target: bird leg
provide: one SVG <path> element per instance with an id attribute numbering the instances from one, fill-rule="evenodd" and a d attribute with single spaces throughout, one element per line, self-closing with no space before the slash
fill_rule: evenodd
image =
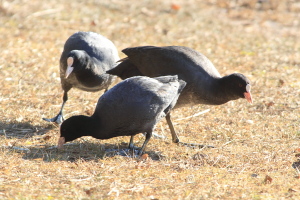
<path id="1" fill-rule="evenodd" d="M 63 114 L 63 109 L 65 104 L 68 99 L 68 96 L 66 91 L 65 90 L 63 97 L 63 102 L 60 110 L 58 114 L 56 114 L 58 115 L 50 119 L 46 118 L 43 118 L 43 120 L 50 122 L 56 122 L 54 123 L 60 124 L 64 121 Z"/>
<path id="2" fill-rule="evenodd" d="M 152 130 L 151 132 L 147 132 L 146 135 L 146 137 L 141 149 L 138 154 L 140 156 L 141 156 L 144 150 L 152 135 Z"/>
<path id="3" fill-rule="evenodd" d="M 139 148 L 135 146 L 134 147 L 133 138 L 134 140 L 134 135 L 132 135 L 130 139 L 129 145 L 128 148 L 133 151 L 137 149 Z"/>
<path id="4" fill-rule="evenodd" d="M 134 144 L 133 143 L 134 135 L 132 135 L 130 139 L 130 142 L 128 147 L 130 150 L 134 150 L 135 148 Z"/>
<path id="5" fill-rule="evenodd" d="M 166 118 L 165 116 L 168 125 L 171 132 L 172 137 L 172 141 L 175 143 L 179 143 L 179 139 L 177 134 L 176 133 L 173 125 L 171 120 L 170 111 L 166 116 Z"/>
<path id="6" fill-rule="evenodd" d="M 173 125 L 171 119 L 170 114 L 169 112 L 166 116 L 166 120 L 168 124 L 169 128 L 171 132 L 172 137 L 172 141 L 175 143 L 177 143 L 182 146 L 188 146 L 186 147 L 197 148 L 195 147 L 202 148 L 206 147 L 210 148 L 214 148 L 214 146 L 198 144 L 192 143 L 188 143 L 180 142 L 180 141 L 177 134 L 176 133 Z"/>

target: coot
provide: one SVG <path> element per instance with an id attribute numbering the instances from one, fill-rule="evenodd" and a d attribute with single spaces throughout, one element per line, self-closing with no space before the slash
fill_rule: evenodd
<path id="1" fill-rule="evenodd" d="M 99 91 L 105 89 L 105 92 L 114 80 L 114 76 L 104 73 L 109 69 L 113 68 L 117 60 L 119 60 L 118 52 L 115 46 L 110 40 L 99 34 L 92 32 L 78 32 L 70 36 L 66 42 L 60 59 L 60 74 L 62 89 L 64 90 L 62 106 L 57 116 L 51 119 L 43 118 L 45 120 L 51 122 L 55 122 L 59 124 L 63 121 L 63 109 L 65 104 L 68 99 L 68 91 L 73 87 L 84 91 L 93 92 Z"/>
<path id="2" fill-rule="evenodd" d="M 243 74 L 235 73 L 222 77 L 208 58 L 202 54 L 190 48 L 182 46 L 167 46 L 163 47 L 147 46 L 143 46 L 139 47 L 127 48 L 121 51 L 127 55 L 127 57 L 121 60 L 119 65 L 114 68 L 107 71 L 107 73 L 118 76 L 123 79 L 133 76 L 143 76 L 154 77 L 168 75 L 178 75 L 178 78 L 186 82 L 186 86 L 182 92 L 178 100 L 175 108 L 192 105 L 201 104 L 218 105 L 223 104 L 231 100 L 235 100 L 241 98 L 245 98 L 248 102 L 252 103 L 252 99 L 250 91 L 251 87 L 250 82 Z M 170 113 L 167 113 L 166 119 L 170 129 L 174 143 L 179 143 L 179 139 L 177 136 L 170 118 Z"/>
<path id="3" fill-rule="evenodd" d="M 129 146 L 130 150 L 134 148 L 133 141 L 133 137 L 139 133 L 146 133 L 146 138 L 142 147 L 139 153 L 140 156 L 145 148 L 152 134 L 154 127 L 160 119 L 166 116 L 175 105 L 179 95 L 186 84 L 184 81 L 178 80 L 178 76 L 164 76 L 155 78 L 151 78 L 143 76 L 134 76 L 136 77 L 129 78 L 119 83 L 105 93 L 99 98 L 94 114 L 90 117 L 81 115 L 77 116 L 73 116 L 64 121 L 61 125 L 60 130 L 60 137 L 58 143 L 58 148 L 61 148 L 64 143 L 73 140 L 82 136 L 92 136 L 98 139 L 107 139 L 119 136 L 131 136 Z"/>

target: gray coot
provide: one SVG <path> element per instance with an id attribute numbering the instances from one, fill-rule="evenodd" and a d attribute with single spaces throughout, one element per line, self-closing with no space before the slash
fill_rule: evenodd
<path id="1" fill-rule="evenodd" d="M 191 105 L 201 104 L 218 105 L 223 104 L 231 100 L 235 100 L 241 98 L 245 98 L 248 102 L 252 103 L 252 99 L 250 91 L 251 87 L 248 79 L 243 74 L 235 73 L 222 77 L 209 59 L 202 54 L 190 48 L 181 46 L 167 46 L 163 47 L 147 46 L 143 46 L 139 47 L 127 48 L 122 51 L 128 56 L 119 61 L 122 62 L 114 68 L 107 71 L 107 73 L 118 76 L 123 79 L 133 76 L 145 76 L 152 77 L 168 75 L 178 75 L 178 78 L 186 82 L 186 86 L 182 92 L 176 104 L 175 108 Z M 181 143 L 178 137 L 171 121 L 170 113 L 168 113 L 166 117 L 172 136 L 173 143 Z"/>
<path id="2" fill-rule="evenodd" d="M 60 137 L 58 141 L 58 148 L 61 148 L 64 143 L 78 138 L 82 136 L 91 136 L 98 139 L 107 139 L 119 136 L 131 136 L 129 147 L 130 149 L 134 149 L 133 140 L 134 135 L 141 133 L 146 133 L 146 139 L 139 153 L 140 156 L 145 148 L 152 134 L 154 127 L 160 119 L 166 116 L 175 105 L 179 95 L 186 84 L 184 81 L 178 80 L 178 76 L 164 76 L 155 78 L 151 78 L 143 76 L 134 76 L 136 77 L 129 78 L 119 83 L 105 93 L 99 98 L 94 114 L 91 117 L 82 115 L 77 116 L 73 116 L 67 119 L 61 124 L 60 131 Z"/>
<path id="3" fill-rule="evenodd" d="M 70 36 L 66 42 L 60 59 L 60 74 L 62 89 L 64 90 L 62 106 L 58 115 L 51 119 L 43 118 L 45 120 L 51 122 L 55 122 L 59 124 L 63 121 L 63 109 L 65 104 L 68 99 L 68 91 L 73 87 L 84 91 L 95 92 L 105 89 L 105 92 L 114 80 L 114 76 L 104 73 L 108 70 L 114 67 L 119 58 L 117 49 L 113 43 L 108 39 L 101 35 L 93 32 L 78 32 Z"/>

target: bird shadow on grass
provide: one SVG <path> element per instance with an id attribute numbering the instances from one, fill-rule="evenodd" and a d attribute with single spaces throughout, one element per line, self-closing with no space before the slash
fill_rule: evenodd
<path id="1" fill-rule="evenodd" d="M 31 160 L 42 160 L 45 162 L 66 161 L 71 162 L 75 162 L 79 160 L 89 161 L 94 160 L 102 160 L 108 158 L 115 158 L 119 156 L 126 158 L 131 158 L 135 159 L 135 158 L 139 159 L 139 156 L 137 156 L 138 150 L 135 150 L 135 152 L 128 150 L 128 143 L 114 144 L 104 143 L 104 144 L 85 142 L 83 143 L 69 143 L 65 144 L 63 149 L 58 150 L 56 146 L 50 146 L 45 145 L 33 146 L 24 148 L 20 148 L 19 150 L 15 148 L 15 151 L 20 151 L 24 154 L 22 159 Z M 146 151 L 143 153 L 147 153 L 149 158 L 153 160 L 161 160 L 163 156 L 158 152 L 150 151 Z"/>
<path id="2" fill-rule="evenodd" d="M 29 123 L 31 122 L 13 122 L 5 123 L 0 121 L 0 136 L 3 135 L 7 138 L 9 139 L 16 138 L 28 138 L 33 137 L 37 135 L 43 135 L 55 128 L 54 126 L 50 124 L 46 126 L 36 126 Z"/>

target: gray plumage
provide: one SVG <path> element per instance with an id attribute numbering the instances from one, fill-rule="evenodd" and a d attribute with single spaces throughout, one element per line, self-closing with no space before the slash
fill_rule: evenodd
<path id="1" fill-rule="evenodd" d="M 74 116 L 64 121 L 61 126 L 61 138 L 63 138 L 64 143 L 73 140 L 82 136 L 92 136 L 99 139 L 107 139 L 119 136 L 132 136 L 128 147 L 133 148 L 133 136 L 139 133 L 146 133 L 146 139 L 140 152 L 141 154 L 150 138 L 157 122 L 168 114 L 175 105 L 178 98 L 185 85 L 186 85 L 184 81 L 178 80 L 177 76 L 167 76 L 152 78 L 141 76 L 137 76 L 135 77 L 129 78 L 119 83 L 104 94 L 99 99 L 94 113 L 91 117 L 85 116 Z M 61 146 L 60 141 L 58 146 Z"/>
<path id="2" fill-rule="evenodd" d="M 108 70 L 112 68 L 116 65 L 116 62 L 119 58 L 117 49 L 111 41 L 99 34 L 91 32 L 77 32 L 68 38 L 65 44 L 60 60 L 60 74 L 62 89 L 64 90 L 63 103 L 60 111 L 58 115 L 51 119 L 45 119 L 43 120 L 60 123 L 63 121 L 63 116 L 62 111 L 66 101 L 69 99 L 67 94 L 70 89 L 74 87 L 84 91 L 94 92 L 102 90 L 107 90 L 113 81 L 114 80 L 114 76 L 104 73 Z"/>

